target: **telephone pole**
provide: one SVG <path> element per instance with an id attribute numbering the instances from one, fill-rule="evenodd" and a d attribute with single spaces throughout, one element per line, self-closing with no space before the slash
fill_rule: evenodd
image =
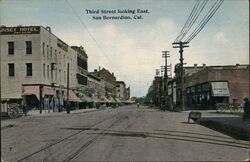
<path id="1" fill-rule="evenodd" d="M 164 72 L 165 70 L 164 75 L 164 80 L 163 84 L 164 88 L 162 89 L 164 89 L 163 102 L 163 109 L 166 110 L 166 108 L 167 102 L 166 104 L 167 98 L 167 86 L 168 72 L 167 58 L 171 57 L 170 56 L 170 52 L 168 51 L 162 51 L 162 58 L 165 58 L 165 61 Z"/>
<path id="2" fill-rule="evenodd" d="M 180 74 L 179 78 L 180 80 L 180 89 L 179 93 L 180 97 L 180 107 L 183 112 L 184 109 L 184 94 L 183 92 L 184 90 L 183 79 L 184 78 L 183 74 L 184 76 L 183 71 L 183 63 L 184 65 L 183 60 L 184 60 L 183 55 L 183 48 L 189 47 L 189 45 L 186 45 L 190 42 L 180 42 L 182 41 L 173 43 L 172 42 L 173 48 L 180 48 L 179 52 L 180 54 L 180 68 L 179 66 Z"/>
<path id="3" fill-rule="evenodd" d="M 161 95 L 160 88 L 160 84 L 159 80 L 160 76 L 159 77 L 160 73 L 160 70 L 158 69 L 156 69 L 155 84 L 155 93 L 156 91 L 155 96 L 155 102 L 156 100 L 155 104 L 156 106 L 160 106 L 159 102 L 160 104 L 160 93 Z"/>

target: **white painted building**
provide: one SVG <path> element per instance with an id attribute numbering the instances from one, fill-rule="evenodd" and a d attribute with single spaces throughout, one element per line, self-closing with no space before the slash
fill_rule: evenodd
<path id="1" fill-rule="evenodd" d="M 61 91 L 65 96 L 67 84 L 67 66 L 69 63 L 69 87 L 74 88 L 77 84 L 76 71 L 77 73 L 77 52 L 53 34 L 49 27 L 35 26 L 2 27 L 0 29 L 1 39 L 0 37 L 1 50 L 0 48 L 1 56 L 1 100 L 11 100 L 20 99 L 24 96 L 34 95 L 40 102 L 40 98 L 45 99 L 49 97 L 50 99 Z M 71 89 L 69 93 L 71 101 L 78 100 Z"/>

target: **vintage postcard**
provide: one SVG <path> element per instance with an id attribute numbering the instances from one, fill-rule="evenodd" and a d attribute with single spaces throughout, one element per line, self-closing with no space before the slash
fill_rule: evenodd
<path id="1" fill-rule="evenodd" d="M 0 0 L 0 91 L 1 113 L 1 161 L 113 161 L 249 161 L 250 113 L 249 18 L 249 0 L 42 0 Z"/>

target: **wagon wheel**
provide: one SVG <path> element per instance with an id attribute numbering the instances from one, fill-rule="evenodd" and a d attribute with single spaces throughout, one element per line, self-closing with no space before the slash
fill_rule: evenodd
<path id="1" fill-rule="evenodd" d="M 13 107 L 14 108 L 9 108 L 8 111 L 8 115 L 10 118 L 14 118 L 18 117 L 18 115 L 19 113 L 17 108 Z"/>
<path id="2" fill-rule="evenodd" d="M 228 106 L 227 104 L 216 104 L 216 111 L 219 112 L 225 112 L 227 110 Z"/>
<path id="3" fill-rule="evenodd" d="M 238 113 L 242 111 L 242 109 L 241 105 L 230 105 L 230 109 L 231 113 Z"/>

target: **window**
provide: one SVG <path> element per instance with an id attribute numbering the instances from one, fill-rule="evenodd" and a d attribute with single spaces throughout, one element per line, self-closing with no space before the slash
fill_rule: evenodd
<path id="1" fill-rule="evenodd" d="M 45 79 L 45 64 L 43 64 L 43 76 Z"/>
<path id="2" fill-rule="evenodd" d="M 57 82 L 58 77 L 57 79 L 57 70 L 55 70 L 55 79 Z"/>
<path id="3" fill-rule="evenodd" d="M 32 54 L 32 42 L 30 41 L 26 41 L 26 54 Z"/>
<path id="4" fill-rule="evenodd" d="M 52 47 L 50 47 L 50 57 L 52 60 Z"/>
<path id="5" fill-rule="evenodd" d="M 88 68 L 87 61 L 83 59 L 82 59 L 79 57 L 77 57 L 77 65 L 82 68 L 86 70 L 88 70 Z"/>
<path id="6" fill-rule="evenodd" d="M 51 78 L 53 81 L 53 65 L 51 63 Z"/>
<path id="7" fill-rule="evenodd" d="M 49 65 L 47 65 L 47 77 L 49 80 Z"/>
<path id="8" fill-rule="evenodd" d="M 8 42 L 8 54 L 10 55 L 14 55 L 14 42 Z"/>
<path id="9" fill-rule="evenodd" d="M 11 63 L 9 65 L 8 63 L 9 71 L 9 76 L 14 76 L 15 74 L 15 70 L 14 65 L 15 64 Z"/>
<path id="10" fill-rule="evenodd" d="M 59 64 L 61 64 L 61 52 L 57 53 L 60 54 L 58 56 Z"/>
<path id="11" fill-rule="evenodd" d="M 78 84 L 87 85 L 87 77 L 83 76 L 79 74 L 77 74 L 77 78 Z"/>
<path id="12" fill-rule="evenodd" d="M 45 43 L 43 41 L 43 55 L 45 58 Z"/>
<path id="13" fill-rule="evenodd" d="M 57 63 L 57 50 L 55 48 L 55 60 Z"/>
<path id="14" fill-rule="evenodd" d="M 26 75 L 28 76 L 32 76 L 32 63 L 26 63 Z"/>
<path id="15" fill-rule="evenodd" d="M 64 82 L 66 82 L 66 72 L 64 70 Z"/>
<path id="16" fill-rule="evenodd" d="M 47 58 L 49 58 L 49 46 L 47 44 Z"/>
<path id="17" fill-rule="evenodd" d="M 61 69 L 59 69 L 59 80 L 61 83 Z"/>

